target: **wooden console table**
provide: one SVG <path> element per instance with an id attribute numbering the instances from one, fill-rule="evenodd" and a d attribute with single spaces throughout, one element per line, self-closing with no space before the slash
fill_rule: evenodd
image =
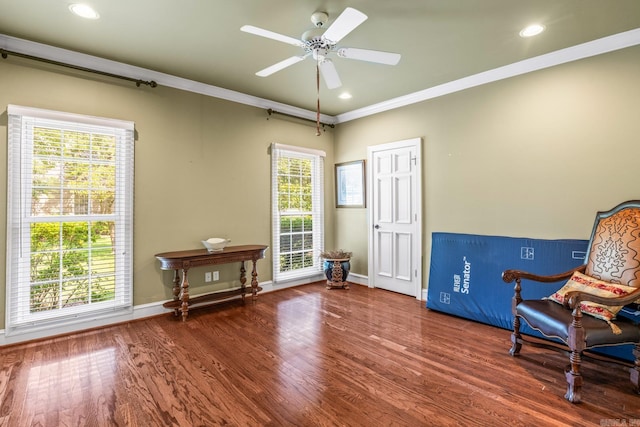
<path id="1" fill-rule="evenodd" d="M 183 321 L 187 320 L 190 305 L 217 301 L 237 295 L 241 295 L 243 302 L 248 289 L 245 285 L 246 279 L 245 261 L 252 261 L 253 265 L 250 291 L 255 302 L 257 298 L 257 293 L 263 289 L 258 286 L 256 261 L 265 257 L 265 252 L 268 246 L 262 245 L 245 245 L 243 246 L 231 246 L 217 252 L 209 252 L 205 249 L 179 251 L 160 253 L 154 256 L 160 261 L 162 270 L 174 270 L 173 289 L 173 301 L 168 301 L 162 305 L 166 308 L 173 309 L 177 317 L 181 312 Z M 189 293 L 188 270 L 193 267 L 199 267 L 208 265 L 223 264 L 234 262 L 241 262 L 240 276 L 241 288 L 202 295 L 190 298 Z M 180 279 L 180 269 L 183 273 Z"/>

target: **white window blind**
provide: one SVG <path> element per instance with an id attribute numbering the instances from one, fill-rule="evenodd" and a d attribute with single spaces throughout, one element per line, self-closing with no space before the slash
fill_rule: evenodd
<path id="1" fill-rule="evenodd" d="M 133 179 L 134 152 L 133 143 L 134 124 L 130 122 L 9 105 L 8 110 L 7 272 L 6 325 L 7 335 L 66 324 L 130 309 L 132 305 L 132 271 Z"/>
<path id="2" fill-rule="evenodd" d="M 321 151 L 278 144 L 271 145 L 272 164 L 272 182 L 273 278 L 274 282 L 282 281 L 311 276 L 321 271 L 321 263 L 319 257 L 324 245 L 324 185 L 324 161 L 325 153 Z"/>

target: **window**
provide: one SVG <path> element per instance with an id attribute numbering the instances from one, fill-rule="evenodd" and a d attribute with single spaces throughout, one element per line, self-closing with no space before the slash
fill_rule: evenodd
<path id="1" fill-rule="evenodd" d="M 324 160 L 325 152 L 277 144 L 271 146 L 272 164 L 273 252 L 273 270 L 274 282 L 310 276 L 318 273 L 321 269 L 319 256 L 324 246 L 324 211 L 323 202 Z"/>
<path id="2" fill-rule="evenodd" d="M 8 151 L 7 274 L 7 334 L 71 322 L 131 308 L 132 302 L 133 136 L 133 123 L 10 105 L 8 109 L 9 123 Z"/>

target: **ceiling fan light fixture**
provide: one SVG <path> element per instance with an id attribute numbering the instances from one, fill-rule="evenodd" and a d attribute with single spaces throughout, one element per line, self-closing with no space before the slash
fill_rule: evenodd
<path id="1" fill-rule="evenodd" d="M 526 38 L 535 36 L 541 33 L 545 30 L 545 26 L 540 24 L 533 24 L 526 27 L 519 32 L 520 37 Z"/>
<path id="2" fill-rule="evenodd" d="M 85 4 L 76 3 L 69 5 L 69 10 L 73 13 L 78 16 L 86 19 L 90 19 L 94 20 L 99 19 L 99 14 L 91 7 Z"/>

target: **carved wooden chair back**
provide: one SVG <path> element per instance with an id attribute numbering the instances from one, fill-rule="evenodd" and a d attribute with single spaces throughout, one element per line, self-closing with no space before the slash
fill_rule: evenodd
<path id="1" fill-rule="evenodd" d="M 615 210 L 609 213 L 599 213 L 591 236 L 585 272 L 586 275 L 609 282 L 635 287 L 640 287 L 640 205 L 635 206 L 631 203 L 621 206 L 619 210 Z"/>

